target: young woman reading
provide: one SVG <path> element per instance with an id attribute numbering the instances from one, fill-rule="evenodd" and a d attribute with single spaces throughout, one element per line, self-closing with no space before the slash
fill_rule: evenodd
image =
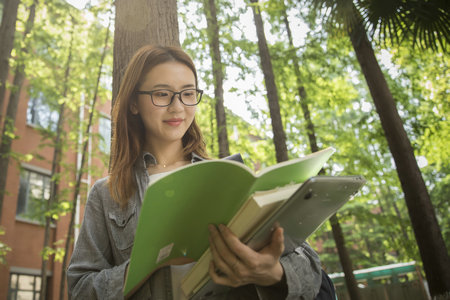
<path id="1" fill-rule="evenodd" d="M 109 177 L 97 181 L 90 191 L 80 232 L 67 273 L 70 298 L 76 299 L 123 299 L 122 290 L 133 243 L 135 231 L 144 193 L 147 187 L 155 178 L 182 166 L 206 159 L 207 155 L 200 128 L 195 120 L 196 106 L 201 101 L 202 93 L 198 86 L 197 73 L 191 58 L 178 47 L 145 46 L 135 53 L 127 68 L 113 110 L 113 136 L 111 152 L 111 171 Z M 319 257 L 306 243 L 296 242 L 284 236 L 282 228 L 275 230 L 270 244 L 257 253 L 245 245 L 225 226 L 210 224 L 210 245 L 213 256 L 209 273 L 219 289 L 207 299 L 312 299 L 318 294 L 322 281 Z M 149 279 L 133 296 L 137 299 L 183 299 L 180 289 L 180 278 L 193 264 L 188 265 L 164 267 L 153 274 Z"/>

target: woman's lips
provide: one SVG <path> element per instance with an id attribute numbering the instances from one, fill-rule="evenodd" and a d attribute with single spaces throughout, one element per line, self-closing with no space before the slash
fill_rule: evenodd
<path id="1" fill-rule="evenodd" d="M 179 126 L 183 121 L 184 120 L 179 118 L 175 118 L 173 119 L 165 120 L 164 122 L 171 126 Z"/>

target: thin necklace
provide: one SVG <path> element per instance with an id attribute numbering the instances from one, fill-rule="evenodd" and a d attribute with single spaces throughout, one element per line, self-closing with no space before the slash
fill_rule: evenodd
<path id="1" fill-rule="evenodd" d="M 184 160 L 179 160 L 181 161 L 176 161 L 174 162 L 169 164 L 165 163 L 159 164 L 155 164 L 158 166 L 162 166 L 162 168 L 164 168 L 175 165 L 181 162 L 184 162 Z"/>

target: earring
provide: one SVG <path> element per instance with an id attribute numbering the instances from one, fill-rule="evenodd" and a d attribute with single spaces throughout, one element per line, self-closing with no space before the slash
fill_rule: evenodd
<path id="1" fill-rule="evenodd" d="M 136 106 L 132 104 L 131 106 L 130 104 L 130 110 L 133 115 L 138 115 L 138 111 L 136 107 L 134 107 Z"/>

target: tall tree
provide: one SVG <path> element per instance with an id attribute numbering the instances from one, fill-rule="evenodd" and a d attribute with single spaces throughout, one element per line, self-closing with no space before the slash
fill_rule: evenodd
<path id="1" fill-rule="evenodd" d="M 391 152 L 394 159 L 417 242 L 432 297 L 450 293 L 450 261 L 449 255 L 444 242 L 429 195 L 410 142 L 397 109 L 395 100 L 378 63 L 371 43 L 368 38 L 363 19 L 360 12 L 351 0 L 341 1 L 328 1 L 316 0 L 319 5 L 325 4 L 347 31 L 368 86 L 377 111 Z M 395 32 L 402 31 L 407 38 L 412 33 L 412 40 L 422 42 L 427 46 L 438 41 L 443 45 L 449 40 L 448 32 L 449 18 L 448 9 L 445 11 L 445 1 L 417 1 L 416 5 L 405 4 L 401 1 L 393 2 L 386 13 L 392 18 L 383 18 L 379 15 L 385 8 L 374 1 L 368 0 L 359 2 L 359 7 L 366 8 L 367 21 L 374 25 L 386 21 L 386 28 L 394 26 L 392 30 L 384 31 L 384 33 L 394 32 L 392 42 L 399 41 L 395 37 Z M 434 27 L 435 20 L 442 23 Z"/>
<path id="2" fill-rule="evenodd" d="M 210 52 L 212 63 L 214 82 L 215 108 L 219 150 L 219 158 L 230 156 L 229 147 L 227 129 L 226 117 L 224 105 L 223 78 L 224 80 L 223 67 L 221 59 L 221 55 L 219 39 L 219 28 L 217 18 L 216 7 L 215 0 L 204 0 L 204 7 L 208 29 L 207 28 Z"/>
<path id="3" fill-rule="evenodd" d="M 264 31 L 263 21 L 261 15 L 261 10 L 259 6 L 258 0 L 251 0 L 254 19 L 258 40 L 258 45 L 261 62 L 261 66 L 263 71 L 266 88 L 273 133 L 273 138 L 275 147 L 277 163 L 288 160 L 288 155 L 286 143 L 286 138 L 283 126 L 280 110 L 278 94 L 277 88 L 275 82 L 275 78 L 268 46 Z"/>
<path id="4" fill-rule="evenodd" d="M 289 43 L 289 57 L 292 61 L 293 65 L 292 66 L 294 70 L 298 94 L 300 100 L 300 104 L 306 124 L 306 129 L 311 151 L 315 152 L 319 151 L 313 122 L 312 121 L 308 101 L 306 89 L 303 85 L 300 70 L 300 65 L 299 60 L 296 54 L 291 30 L 286 10 L 286 6 L 282 0 L 282 18 L 287 32 Z M 357 286 L 357 282 L 353 273 L 353 264 L 345 245 L 345 239 L 337 216 L 335 213 L 330 219 L 333 235 L 336 245 L 345 277 L 346 285 L 351 299 L 353 300 L 362 299 Z M 320 173 L 325 173 L 322 169 Z"/>
<path id="5" fill-rule="evenodd" d="M 396 163 L 398 175 L 401 183 L 417 242 L 432 295 L 434 296 L 450 291 L 450 271 L 446 266 L 450 266 L 450 260 L 435 214 L 430 198 L 415 157 L 414 152 L 397 110 L 394 99 L 376 59 L 373 49 L 367 37 L 363 24 L 359 24 L 350 33 L 351 40 L 368 85 L 378 113 L 392 154 Z"/>
<path id="6" fill-rule="evenodd" d="M 0 47 L 0 126 L 3 118 L 3 107 L 6 88 L 6 84 L 8 76 L 9 70 L 9 61 L 11 53 L 14 43 L 14 37 L 16 29 L 16 24 L 18 8 L 20 0 L 5 0 L 3 9 L 2 20 L 0 28 L 0 41 L 2 41 Z M 3 194 L 1 189 L 0 194 Z M 4 196 L 0 196 L 1 198 Z M 1 200 L 0 205 L 1 206 Z"/>
<path id="7" fill-rule="evenodd" d="M 4 196 L 5 192 L 7 175 L 12 142 L 15 137 L 14 133 L 15 123 L 20 96 L 20 94 L 25 77 L 25 60 L 24 56 L 28 53 L 29 49 L 28 38 L 34 24 L 36 7 L 38 0 L 35 0 L 29 8 L 29 14 L 27 19 L 23 36 L 25 43 L 18 54 L 16 60 L 15 74 L 10 95 L 1 138 L 0 147 L 0 220 L 1 216 Z"/>
<path id="8" fill-rule="evenodd" d="M 176 46 L 180 46 L 177 13 L 177 4 L 176 0 L 169 0 L 165 1 L 155 0 L 116 0 L 115 5 L 116 9 L 114 39 L 113 70 L 113 103 L 118 92 L 123 73 L 129 61 L 135 52 L 141 47 L 148 44 L 155 44 Z"/>
<path id="9" fill-rule="evenodd" d="M 73 41 L 74 38 L 75 22 L 72 16 L 71 18 L 72 22 L 71 34 L 71 38 L 69 46 L 65 69 L 64 68 L 63 90 L 61 95 L 62 101 L 59 108 L 59 115 L 56 130 L 56 136 L 54 142 L 54 150 L 52 162 L 50 192 L 50 197 L 46 204 L 45 228 L 44 235 L 44 243 L 43 248 L 45 253 L 48 247 L 50 238 L 50 226 L 52 222 L 52 216 L 49 212 L 58 201 L 58 197 L 60 176 L 59 177 L 60 168 L 63 152 L 62 148 L 64 131 L 66 99 L 69 88 L 68 82 L 70 73 L 70 67 L 72 59 Z M 40 289 L 41 293 L 41 299 L 46 299 L 47 291 L 47 262 L 48 258 L 47 255 L 43 255 L 41 267 L 41 285 Z"/>
<path id="10" fill-rule="evenodd" d="M 110 31 L 111 15 L 107 27 L 103 50 L 100 60 L 96 84 L 91 103 L 88 122 L 83 140 L 83 143 L 81 155 L 81 161 L 77 173 L 72 202 L 72 207 L 68 231 L 66 238 L 64 256 L 61 269 L 62 270 L 61 274 L 60 291 L 59 299 L 64 300 L 66 277 L 66 268 L 69 255 L 69 248 L 72 242 L 73 235 L 73 231 L 75 223 L 77 204 L 80 193 L 82 178 L 84 174 L 84 165 L 88 151 L 89 136 L 93 122 L 93 116 L 94 116 L 100 82 L 104 61 L 107 53 Z"/>

